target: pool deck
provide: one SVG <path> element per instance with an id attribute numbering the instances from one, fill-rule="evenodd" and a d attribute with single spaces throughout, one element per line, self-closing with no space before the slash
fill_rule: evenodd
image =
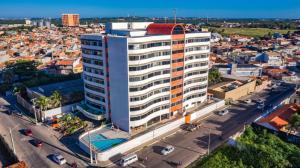
<path id="1" fill-rule="evenodd" d="M 114 139 L 118 138 L 125 139 L 129 140 L 130 138 L 130 134 L 128 134 L 128 133 L 118 129 L 112 129 L 108 127 L 103 127 L 96 131 L 91 133 L 91 135 L 98 134 L 100 134 L 104 136 L 105 138 L 110 139 Z M 83 140 L 87 145 L 88 143 L 89 145 L 88 138 L 84 138 L 88 136 L 88 134 L 85 135 L 85 136 L 80 139 Z M 93 149 L 99 151 L 94 147 L 92 148 L 95 148 Z M 101 152 L 100 150 L 99 152 Z"/>

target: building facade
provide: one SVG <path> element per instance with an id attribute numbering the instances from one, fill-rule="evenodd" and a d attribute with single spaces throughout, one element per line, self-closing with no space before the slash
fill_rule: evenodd
<path id="1" fill-rule="evenodd" d="M 208 61 L 208 57 L 210 50 L 210 33 L 206 32 L 186 32 L 184 28 L 181 24 L 160 24 L 148 22 L 134 23 L 108 23 L 106 26 L 106 34 L 93 34 L 81 36 L 82 46 L 82 51 L 84 71 L 83 75 L 85 86 L 85 102 L 89 109 L 84 111 L 84 113 L 90 112 L 102 116 L 97 118 L 105 118 L 121 129 L 130 132 L 132 128 L 147 127 L 158 122 L 169 119 L 178 114 L 184 114 L 187 109 L 192 108 L 206 101 L 207 91 Z"/>
<path id="2" fill-rule="evenodd" d="M 79 14 L 62 14 L 62 25 L 66 27 L 74 27 L 79 26 L 80 22 L 79 20 L 80 18 Z"/>

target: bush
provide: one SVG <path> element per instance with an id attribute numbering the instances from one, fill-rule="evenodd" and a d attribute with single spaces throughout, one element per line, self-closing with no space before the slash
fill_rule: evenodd
<path id="1" fill-rule="evenodd" d="M 300 148 L 295 145 L 285 142 L 278 137 L 265 131 L 254 130 L 252 127 L 249 127 L 241 137 L 237 141 L 239 147 L 227 146 L 223 146 L 218 149 L 211 155 L 199 161 L 197 161 L 190 166 L 192 168 L 199 168 L 197 167 L 206 168 L 244 168 L 275 168 L 273 167 L 281 168 L 288 167 L 295 168 L 299 168 L 300 158 Z"/>

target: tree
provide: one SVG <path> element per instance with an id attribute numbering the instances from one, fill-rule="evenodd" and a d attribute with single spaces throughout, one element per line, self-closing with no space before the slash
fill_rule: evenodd
<path id="1" fill-rule="evenodd" d="M 48 97 L 44 96 L 40 96 L 39 99 L 38 97 L 36 103 L 38 107 L 39 107 L 41 111 L 47 110 L 49 106 L 50 99 Z"/>
<path id="2" fill-rule="evenodd" d="M 60 107 L 62 103 L 61 104 L 62 98 L 62 97 L 59 91 L 54 91 L 50 97 L 51 102 L 51 106 L 54 107 Z"/>
<path id="3" fill-rule="evenodd" d="M 13 82 L 14 77 L 14 73 L 13 70 L 9 69 L 8 69 L 4 71 L 3 76 L 4 83 L 8 84 L 12 84 Z"/>
<path id="4" fill-rule="evenodd" d="M 6 69 L 11 70 L 16 76 L 17 74 L 19 78 L 22 77 L 31 77 L 35 75 L 36 75 L 37 71 L 37 66 L 41 63 L 39 63 L 35 61 L 22 60 L 18 60 L 14 63 L 8 62 L 6 62 Z"/>
<path id="5" fill-rule="evenodd" d="M 221 74 L 218 70 L 214 69 L 210 71 L 208 76 L 208 80 L 209 84 L 214 84 L 222 81 L 221 76 Z"/>
<path id="6" fill-rule="evenodd" d="M 292 117 L 291 122 L 290 120 L 289 124 L 288 128 L 289 126 L 289 132 L 296 131 L 299 129 L 300 129 L 300 115 L 298 114 L 294 114 Z"/>

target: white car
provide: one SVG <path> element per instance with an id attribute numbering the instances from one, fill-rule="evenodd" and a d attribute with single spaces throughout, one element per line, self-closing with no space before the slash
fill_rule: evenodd
<path id="1" fill-rule="evenodd" d="M 249 104 L 253 101 L 251 99 L 247 99 L 246 101 L 245 99 L 245 103 Z"/>
<path id="2" fill-rule="evenodd" d="M 173 146 L 169 145 L 165 147 L 161 150 L 161 154 L 163 155 L 167 155 L 173 152 L 175 149 Z"/>
<path id="3" fill-rule="evenodd" d="M 54 162 L 55 161 L 57 164 L 61 165 L 66 164 L 66 161 L 64 157 L 60 154 L 53 154 L 52 158 Z"/>
<path id="4" fill-rule="evenodd" d="M 259 105 L 258 104 L 257 109 L 263 109 L 264 107 L 264 105 Z"/>
<path id="5" fill-rule="evenodd" d="M 228 113 L 229 113 L 228 109 L 227 109 L 220 111 L 218 114 L 221 116 L 223 116 L 227 114 Z"/>

